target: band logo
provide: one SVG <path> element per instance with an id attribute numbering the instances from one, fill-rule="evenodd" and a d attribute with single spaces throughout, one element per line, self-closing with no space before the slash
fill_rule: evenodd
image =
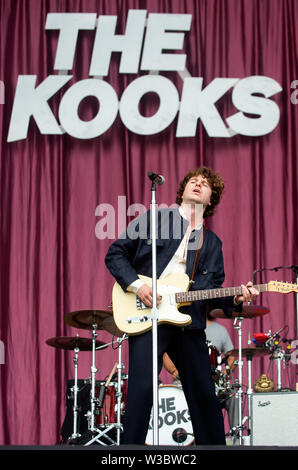
<path id="1" fill-rule="evenodd" d="M 159 405 L 160 412 L 158 418 L 158 428 L 160 429 L 165 426 L 181 425 L 190 422 L 190 416 L 189 411 L 187 407 L 180 409 L 179 404 L 180 406 L 179 400 L 176 401 L 176 395 L 169 397 L 165 398 L 161 398 Z M 149 430 L 153 430 L 152 422 L 151 418 L 149 425 Z"/>
<path id="2" fill-rule="evenodd" d="M 186 67 L 187 56 L 182 51 L 184 42 L 191 27 L 192 16 L 188 14 L 165 14 L 149 13 L 145 10 L 128 10 L 125 34 L 116 34 L 117 16 L 101 15 L 97 17 L 96 13 L 48 13 L 45 28 L 50 35 L 53 29 L 59 32 L 53 73 L 38 84 L 37 75 L 18 75 L 7 140 L 11 142 L 26 139 L 31 118 L 35 121 L 41 134 L 56 135 L 68 134 L 76 139 L 93 139 L 102 135 L 113 125 L 118 114 L 124 126 L 132 132 L 141 135 L 153 135 L 163 131 L 177 119 L 175 136 L 179 138 L 196 136 L 198 121 L 203 126 L 209 137 L 229 138 L 238 134 L 249 136 L 261 136 L 272 132 L 278 124 L 280 117 L 279 105 L 270 98 L 283 90 L 280 84 L 270 77 L 254 75 L 242 78 L 236 77 L 231 78 L 217 77 L 206 85 L 202 77 L 192 77 Z M 78 37 L 85 30 L 95 30 L 89 73 L 89 77 L 71 84 L 74 77 L 72 72 Z M 140 74 L 125 89 L 120 98 L 108 80 L 112 52 L 121 53 L 119 74 Z M 147 93 L 155 93 L 159 100 L 159 107 L 152 116 L 143 116 L 140 111 L 140 102 Z M 79 116 L 79 106 L 87 97 L 93 97 L 99 104 L 97 114 L 88 121 Z M 229 92 L 234 110 L 231 115 L 224 118 L 217 109 L 217 102 Z M 177 72 L 183 81 L 181 96 L 172 81 L 160 73 Z M 49 104 L 49 100 L 62 91 L 67 83 L 68 87 L 60 100 L 57 118 Z"/>

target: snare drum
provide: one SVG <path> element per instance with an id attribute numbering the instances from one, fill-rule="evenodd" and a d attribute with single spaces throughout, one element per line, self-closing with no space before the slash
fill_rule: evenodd
<path id="1" fill-rule="evenodd" d="M 181 388 L 174 385 L 159 385 L 159 426 L 159 445 L 176 445 L 187 446 L 194 442 L 193 431 L 192 425 L 186 400 L 183 392 Z M 145 443 L 148 445 L 153 445 L 153 437 L 152 414 L 151 415 L 149 427 Z"/>
<path id="2" fill-rule="evenodd" d="M 110 424 L 117 423 L 117 412 L 118 406 L 117 402 L 118 394 L 118 382 L 110 382 L 107 388 L 102 408 L 100 408 L 96 404 L 95 411 L 95 416 L 94 421 L 97 426 L 109 426 Z M 121 418 L 123 414 L 124 414 L 127 394 L 127 376 L 123 376 L 121 380 Z M 98 397 L 100 389 L 106 383 L 103 381 L 96 381 L 95 393 L 96 397 Z"/>

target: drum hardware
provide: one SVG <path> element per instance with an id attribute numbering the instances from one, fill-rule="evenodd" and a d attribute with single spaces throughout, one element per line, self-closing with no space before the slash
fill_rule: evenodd
<path id="1" fill-rule="evenodd" d="M 234 386 L 231 385 L 230 378 L 231 372 L 230 368 L 227 364 L 227 361 L 231 353 L 227 353 L 222 359 L 220 353 L 210 340 L 207 340 L 206 343 L 208 348 L 211 367 L 212 377 L 215 383 L 215 392 L 218 399 L 221 404 L 230 398 L 235 395 L 234 390 Z M 225 365 L 226 373 L 222 372 L 222 365 Z"/>
<path id="2" fill-rule="evenodd" d="M 177 442 L 177 444 L 184 444 L 182 443 L 186 441 L 188 435 L 194 436 L 193 435 L 192 433 L 188 433 L 184 428 L 178 428 L 174 430 L 172 434 L 172 439 L 173 437 L 174 442 Z"/>
<path id="3" fill-rule="evenodd" d="M 242 323 L 245 318 L 241 317 L 235 317 L 234 322 L 234 327 L 238 332 L 238 347 L 239 345 L 238 354 L 238 374 L 239 386 L 235 395 L 238 402 L 239 423 L 236 435 L 238 436 L 239 440 L 239 444 L 242 445 L 243 441 L 242 442 L 243 432 L 242 416 L 243 398 L 243 392 L 242 371 L 243 367 L 242 354 Z"/>
<path id="4" fill-rule="evenodd" d="M 74 362 L 74 376 L 73 397 L 74 401 L 73 408 L 73 432 L 70 438 L 70 440 L 78 439 L 81 435 L 78 431 L 78 411 L 79 413 L 78 400 L 77 402 L 79 388 L 78 387 L 78 363 L 79 351 L 88 351 L 92 349 L 92 344 L 89 338 L 82 338 L 78 335 L 74 337 L 56 337 L 46 340 L 47 344 L 53 347 L 66 350 L 74 350 L 73 364 Z M 96 341 L 96 346 L 102 348 L 106 348 L 108 345 L 100 341 Z"/>
<path id="5" fill-rule="evenodd" d="M 288 329 L 287 325 L 283 326 L 285 327 L 280 328 L 277 332 L 270 336 L 268 340 L 266 341 L 266 345 L 270 353 L 271 353 L 270 360 L 275 360 L 277 367 L 277 386 L 276 391 L 279 392 L 287 391 L 291 391 L 291 389 L 282 387 L 282 373 L 281 375 L 282 364 L 283 360 L 285 366 L 289 366 L 289 362 L 291 358 L 290 350 L 291 350 L 290 344 L 286 345 L 286 350 L 282 349 L 280 338 L 279 332 L 280 333 L 287 328 Z M 287 343 L 291 342 L 286 337 L 283 342 Z"/>
<path id="6" fill-rule="evenodd" d="M 65 323 L 76 328 L 90 330 L 92 337 L 92 353 L 91 376 L 90 409 L 87 413 L 88 425 L 89 431 L 87 437 L 87 441 L 83 445 L 87 446 L 97 442 L 103 445 L 107 444 L 100 440 L 103 436 L 111 444 L 120 444 L 120 433 L 122 429 L 121 420 L 121 399 L 122 395 L 121 388 L 121 369 L 124 367 L 121 361 L 122 342 L 129 337 L 118 329 L 114 321 L 112 311 L 108 310 L 94 310 L 81 310 L 72 312 L 65 315 Z M 96 368 L 95 357 L 96 350 L 101 349 L 102 345 L 97 343 L 97 330 L 106 330 L 114 336 L 117 336 L 117 340 L 119 347 L 118 361 L 111 372 L 109 378 L 104 387 L 99 390 L 99 397 L 96 396 L 96 374 L 99 370 Z M 117 423 L 113 423 L 106 426 L 105 429 L 98 429 L 95 425 L 95 415 L 99 412 L 98 405 L 101 405 L 101 410 L 104 402 L 104 396 L 110 381 L 117 367 L 118 371 L 117 400 Z M 116 427 L 117 431 L 117 439 L 116 441 L 108 435 L 109 431 Z"/>
<path id="7" fill-rule="evenodd" d="M 76 347 L 74 350 L 75 355 L 73 358 L 75 374 L 73 391 L 74 395 L 73 416 L 73 432 L 71 436 L 71 439 L 75 439 L 79 437 L 80 437 L 80 433 L 78 431 L 78 411 L 79 411 L 77 402 L 78 390 L 78 358 L 79 348 Z"/>
<path id="8" fill-rule="evenodd" d="M 91 370 L 91 409 L 87 414 L 89 425 L 89 433 L 92 437 L 83 446 L 88 446 L 94 443 L 98 443 L 104 445 L 108 445 L 102 438 L 106 439 L 110 445 L 120 445 L 121 431 L 123 430 L 121 422 L 122 387 L 122 370 L 124 366 L 122 363 L 122 342 L 129 337 L 125 333 L 122 338 L 117 338 L 118 346 L 118 361 L 114 366 L 107 380 L 103 386 L 103 383 L 99 389 L 99 395 L 97 399 L 96 394 L 96 384 L 95 375 L 96 371 L 94 359 L 95 355 L 94 355 Z M 95 427 L 96 414 L 103 413 L 104 403 L 104 399 L 111 381 L 111 380 L 117 368 L 118 369 L 117 376 L 117 391 L 116 395 L 117 407 L 117 421 L 114 423 L 106 423 L 104 421 L 98 425 L 103 427 L 101 428 Z M 116 428 L 116 440 L 112 438 L 109 434 L 110 431 Z"/>
<path id="9" fill-rule="evenodd" d="M 243 376 L 242 378 L 243 365 L 242 356 L 244 355 L 248 358 L 249 378 L 248 396 L 249 416 L 250 421 L 251 397 L 252 392 L 251 381 L 251 357 L 250 352 L 259 348 L 246 348 L 246 350 L 242 348 L 242 321 L 247 318 L 252 319 L 256 317 L 265 315 L 271 311 L 267 307 L 252 305 L 242 306 L 242 312 L 232 312 L 232 317 L 234 320 L 234 328 L 238 333 L 238 350 L 231 351 L 230 354 L 238 356 L 238 387 L 235 396 L 238 401 L 239 424 L 236 431 L 239 438 L 239 445 L 243 445 L 243 430 L 247 430 L 243 425 L 242 408 L 243 410 Z M 219 309 L 209 313 L 215 318 L 229 319 L 228 318 L 223 311 Z"/>
<path id="10" fill-rule="evenodd" d="M 253 392 L 252 383 L 252 361 L 253 357 L 259 357 L 270 354 L 269 353 L 268 349 L 263 347 L 248 347 L 242 349 L 241 354 L 247 359 L 248 371 L 248 387 L 246 392 L 248 399 L 248 429 L 251 430 L 251 400 Z M 236 357 L 239 356 L 239 350 L 236 349 L 232 351 L 229 353 Z M 250 431 L 247 435 L 250 436 Z M 240 419 L 239 422 L 240 424 Z"/>
<path id="11" fill-rule="evenodd" d="M 116 363 L 113 368 L 106 382 L 100 385 L 98 397 L 97 399 L 96 394 L 96 383 L 94 375 L 95 374 L 91 374 L 91 408 L 86 415 L 88 420 L 90 435 L 91 433 L 92 438 L 84 444 L 86 446 L 91 444 L 94 442 L 104 443 L 100 441 L 100 438 L 107 433 L 110 429 L 107 429 L 101 432 L 95 425 L 95 420 L 96 414 L 98 410 L 102 410 L 107 389 L 116 369 L 117 363 Z M 104 436 L 109 440 L 112 444 L 112 439 L 108 436 Z M 97 372 L 97 370 L 93 369 L 93 372 Z M 92 372 L 92 366 L 91 369 Z"/>
<path id="12" fill-rule="evenodd" d="M 247 436 L 249 436 L 250 438 L 251 432 L 250 427 L 244 425 L 246 421 L 248 418 L 249 417 L 245 416 L 242 421 L 241 425 L 239 424 L 238 426 L 232 427 L 226 435 L 226 437 L 230 436 L 238 438 L 240 443 L 240 437 L 241 435 L 243 440 L 244 438 L 242 431 L 245 430 L 247 431 Z"/>

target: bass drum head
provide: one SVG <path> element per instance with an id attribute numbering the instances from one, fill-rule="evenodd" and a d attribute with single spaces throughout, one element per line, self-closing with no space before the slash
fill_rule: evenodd
<path id="1" fill-rule="evenodd" d="M 182 389 L 175 385 L 161 385 L 158 390 L 159 400 L 159 410 L 158 414 L 159 424 L 159 445 L 173 445 L 188 446 L 194 442 L 193 431 L 192 425 L 186 400 Z M 153 436 L 152 413 L 151 414 L 150 421 L 145 443 L 148 445 L 153 445 Z"/>

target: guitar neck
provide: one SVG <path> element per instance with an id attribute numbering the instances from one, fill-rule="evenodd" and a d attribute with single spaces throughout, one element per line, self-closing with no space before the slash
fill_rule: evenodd
<path id="1" fill-rule="evenodd" d="M 187 303 L 199 300 L 206 300 L 210 299 L 227 297 L 232 296 L 241 295 L 242 291 L 241 286 L 236 287 L 228 287 L 212 289 L 191 291 L 176 293 L 175 296 L 176 303 Z M 268 284 L 258 284 L 253 286 L 260 292 L 267 292 L 268 288 Z"/>

